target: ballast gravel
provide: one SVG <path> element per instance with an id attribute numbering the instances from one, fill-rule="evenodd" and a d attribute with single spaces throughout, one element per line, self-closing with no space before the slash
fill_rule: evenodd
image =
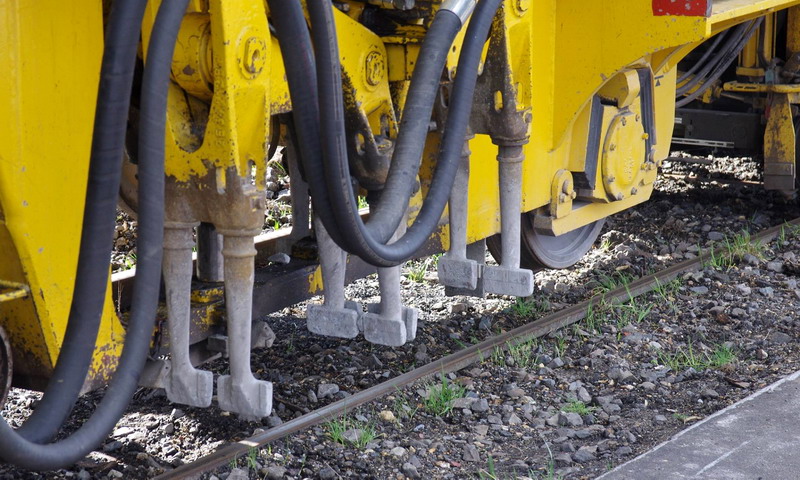
<path id="1" fill-rule="evenodd" d="M 402 478 L 592 478 L 650 448 L 681 429 L 798 368 L 800 291 L 798 287 L 800 232 L 788 228 L 780 240 L 740 254 L 732 262 L 709 265 L 626 305 L 611 307 L 599 302 L 588 320 L 509 351 L 486 352 L 484 360 L 455 373 L 412 386 L 291 437 L 248 453 L 202 478 L 215 479 Z M 70 469 L 39 474 L 0 466 L 1 478 L 149 478 L 214 451 L 221 444 L 249 436 L 464 347 L 557 310 L 625 282 L 695 256 L 708 248 L 798 216 L 796 204 L 757 187 L 664 177 L 649 202 L 610 218 L 594 249 L 572 269 L 537 273 L 535 296 L 524 302 L 500 296 L 447 298 L 435 280 L 435 261 L 414 262 L 405 267 L 412 274 L 403 279 L 403 301 L 421 310 L 419 333 L 415 342 L 400 348 L 379 347 L 362 340 L 327 339 L 310 335 L 304 328 L 303 304 L 274 313 L 267 319 L 278 337 L 272 349 L 254 352 L 252 362 L 256 376 L 275 383 L 275 413 L 261 422 L 247 422 L 217 408 L 199 409 L 170 404 L 161 391 L 142 389 L 110 437 L 91 456 Z M 749 159 L 715 158 L 713 164 L 665 165 L 667 171 L 714 178 L 757 180 L 755 163 Z M 20 424 L 39 398 L 37 393 L 14 389 L 3 413 L 12 425 Z M 75 430 L 102 397 L 100 391 L 82 397 L 64 434 Z M 377 301 L 377 281 L 370 277 L 348 286 L 348 295 L 363 302 Z M 434 407 L 443 389 L 457 397 L 444 402 L 446 412 Z M 223 361 L 206 367 L 219 373 L 226 368 Z"/>

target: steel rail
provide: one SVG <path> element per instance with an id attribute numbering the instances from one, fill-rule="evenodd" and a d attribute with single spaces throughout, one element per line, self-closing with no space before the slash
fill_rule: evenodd
<path id="1" fill-rule="evenodd" d="M 491 338 L 479 344 L 466 348 L 345 398 L 246 439 L 229 444 L 206 456 L 158 476 L 155 480 L 162 480 L 191 477 L 226 464 L 232 459 L 246 455 L 251 448 L 262 446 L 339 416 L 348 411 L 420 380 L 439 374 L 454 372 L 483 359 L 497 348 L 505 349 L 510 342 L 521 342 L 543 336 L 583 319 L 591 307 L 601 302 L 620 304 L 651 291 L 685 273 L 701 269 L 712 257 L 712 251 L 708 251 L 695 258 L 684 261 L 653 274 L 642 277 L 628 284 L 569 307 Z M 751 243 L 765 243 L 777 237 L 786 226 L 800 227 L 800 217 L 791 221 L 765 230 L 751 237 Z M 719 255 L 722 249 L 713 249 L 714 254 Z"/>

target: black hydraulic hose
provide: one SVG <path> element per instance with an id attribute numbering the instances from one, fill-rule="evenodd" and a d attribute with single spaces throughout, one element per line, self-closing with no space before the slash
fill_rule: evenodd
<path id="1" fill-rule="evenodd" d="M 129 102 L 141 21 L 146 4 L 145 0 L 113 2 L 109 19 L 98 93 L 79 256 L 68 324 L 54 371 L 39 405 L 18 432 L 30 441 L 39 443 L 49 441 L 68 417 L 81 390 L 92 358 L 104 304 L 119 188 Z"/>
<path id="2" fill-rule="evenodd" d="M 700 58 L 685 72 L 681 76 L 677 78 L 676 83 L 679 85 L 691 77 L 701 66 L 705 66 L 705 63 L 711 54 L 715 52 L 720 43 L 729 31 L 728 30 L 719 33 L 711 44 Z"/>
<path id="3" fill-rule="evenodd" d="M 401 222 L 414 186 L 443 69 L 452 43 L 462 26 L 462 20 L 450 10 L 439 10 L 426 34 L 416 62 L 398 131 L 386 184 L 381 192 L 381 200 L 371 212 L 368 235 L 383 243 L 387 242 Z M 340 60 L 331 1 L 310 1 L 308 7 L 317 62 L 320 119 L 328 188 L 337 222 L 343 229 L 356 235 L 351 244 L 358 255 L 368 261 L 371 256 L 374 263 L 376 255 L 372 254 L 369 240 L 364 239 L 363 229 L 351 216 L 356 204 L 350 177 L 346 146 Z"/>
<path id="4" fill-rule="evenodd" d="M 309 11 L 316 50 L 320 93 L 320 117 L 323 124 L 323 152 L 326 156 L 326 173 L 338 223 L 346 229 L 357 243 L 356 253 L 367 261 L 379 266 L 391 266 L 410 258 L 428 238 L 437 225 L 449 196 L 457 169 L 472 106 L 472 100 L 481 54 L 499 1 L 485 0 L 478 4 L 470 22 L 459 61 L 458 72 L 449 104 L 450 108 L 432 183 L 419 214 L 404 236 L 390 245 L 384 244 L 398 226 L 407 207 L 419 165 L 433 103 L 426 105 L 428 88 L 435 99 L 445 58 L 438 57 L 440 49 L 445 56 L 462 22 L 453 12 L 440 10 L 426 35 L 412 80 L 409 99 L 404 108 L 397 141 L 386 187 L 368 225 L 364 224 L 359 217 L 354 193 L 350 187 L 344 140 L 343 108 L 341 104 L 341 81 L 335 30 L 329 2 L 309 2 Z M 416 84 L 419 92 L 412 103 L 412 92 Z M 428 45 L 431 57 L 422 56 Z"/>
<path id="5" fill-rule="evenodd" d="M 730 54 L 734 51 L 738 54 L 737 46 L 740 42 L 742 38 L 746 37 L 748 27 L 752 26 L 753 21 L 738 25 L 725 42 L 717 55 L 713 58 L 692 78 L 682 85 L 676 88 L 676 96 L 684 95 L 701 82 L 706 80 L 710 72 L 716 68 L 724 59 L 729 58 Z"/>
<path id="6" fill-rule="evenodd" d="M 748 26 L 749 28 L 734 47 L 727 55 L 722 58 L 708 77 L 704 84 L 686 97 L 676 101 L 676 108 L 683 107 L 703 94 L 716 80 L 720 78 L 742 50 L 763 21 L 763 17 L 751 21 Z"/>
<path id="7" fill-rule="evenodd" d="M 87 454 L 107 437 L 126 408 L 137 387 L 139 377 L 147 357 L 154 324 L 160 286 L 163 234 L 164 188 L 164 137 L 168 87 L 172 56 L 181 21 L 188 5 L 188 0 L 162 2 L 156 19 L 150 41 L 142 88 L 139 146 L 139 191 L 138 264 L 132 302 L 133 306 L 119 365 L 103 399 L 88 421 L 67 438 L 54 443 L 43 445 L 29 441 L 11 429 L 5 421 L 0 421 L 0 454 L 5 460 L 25 468 L 45 470 L 59 468 L 73 463 Z M 123 8 L 130 16 L 119 14 L 137 27 L 136 32 L 128 38 L 138 39 L 138 27 L 142 17 L 133 14 L 144 11 L 138 8 L 131 12 Z M 113 159 L 116 164 L 121 164 L 121 147 L 120 154 Z M 122 134 L 118 140 L 121 146 L 124 139 L 124 120 Z M 129 91 L 123 97 L 126 103 L 130 97 Z M 115 2 L 127 6 L 135 2 Z M 115 26 L 113 12 L 111 26 Z"/>
<path id="8" fill-rule="evenodd" d="M 319 114 L 317 98 L 317 81 L 314 54 L 308 29 L 300 1 L 268 0 L 269 7 L 285 66 L 292 106 L 293 131 L 297 133 L 296 149 L 306 181 L 309 185 L 314 212 L 323 223 L 328 233 L 338 245 L 346 244 L 330 205 L 320 150 Z"/>

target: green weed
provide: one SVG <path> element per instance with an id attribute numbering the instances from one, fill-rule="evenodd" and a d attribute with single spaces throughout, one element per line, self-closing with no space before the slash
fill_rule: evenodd
<path id="1" fill-rule="evenodd" d="M 404 418 L 410 420 L 415 416 L 419 408 L 419 406 L 412 403 L 405 394 L 398 389 L 396 392 L 392 410 L 396 418 L 400 419 Z"/>
<path id="2" fill-rule="evenodd" d="M 328 436 L 333 442 L 343 445 L 351 444 L 357 448 L 362 449 L 376 438 L 378 434 L 375 427 L 374 422 L 363 422 L 353 418 L 344 415 L 341 417 L 332 419 L 325 423 L 324 426 Z M 345 438 L 345 433 L 353 429 L 357 435 L 354 440 L 349 440 Z"/>
<path id="3" fill-rule="evenodd" d="M 590 407 L 578 400 L 570 402 L 561 409 L 561 410 L 568 413 L 576 413 L 582 416 L 590 413 L 595 410 L 595 407 Z"/>
<path id="4" fill-rule="evenodd" d="M 714 348 L 710 355 L 704 352 L 700 353 L 696 353 L 691 342 L 684 348 L 679 348 L 674 354 L 667 354 L 659 351 L 658 358 L 661 363 L 669 367 L 674 371 L 680 371 L 691 367 L 698 371 L 700 371 L 710 368 L 720 368 L 735 361 L 736 357 L 732 349 L 722 344 Z"/>
<path id="5" fill-rule="evenodd" d="M 515 342 L 507 342 L 507 348 L 508 356 L 512 359 L 515 367 L 520 368 L 528 368 L 538 364 L 538 357 L 537 353 L 539 346 L 537 339 L 531 339 L 531 340 Z"/>
<path id="6" fill-rule="evenodd" d="M 256 447 L 251 447 L 248 451 L 247 459 L 246 459 L 248 467 L 253 470 L 258 470 L 258 464 L 257 460 L 259 451 Z"/>
<path id="7" fill-rule="evenodd" d="M 543 298 L 541 299 L 537 299 L 517 297 L 514 304 L 509 307 L 510 312 L 522 317 L 529 317 L 546 312 L 550 310 L 550 305 L 548 300 Z"/>
<path id="8" fill-rule="evenodd" d="M 440 376 L 440 383 L 427 385 L 427 395 L 423 403 L 425 410 L 434 415 L 439 416 L 447 416 L 452 410 L 453 401 L 458 398 L 462 398 L 466 392 L 463 386 L 450 382 L 443 373 Z"/>
<path id="9" fill-rule="evenodd" d="M 426 274 L 429 268 L 436 268 L 440 255 L 433 255 L 422 260 L 410 261 L 406 263 L 407 269 L 405 275 L 408 279 L 414 282 L 419 283 L 423 282 Z"/>

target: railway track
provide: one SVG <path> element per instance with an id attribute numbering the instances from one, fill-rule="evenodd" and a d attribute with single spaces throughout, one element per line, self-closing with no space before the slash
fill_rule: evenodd
<path id="1" fill-rule="evenodd" d="M 628 284 L 589 299 L 535 321 L 498 335 L 410 371 L 301 416 L 257 435 L 229 444 L 206 456 L 158 476 L 157 479 L 171 479 L 195 476 L 226 464 L 232 460 L 244 455 L 251 449 L 271 443 L 331 419 L 347 411 L 391 393 L 420 380 L 442 373 L 454 372 L 482 359 L 488 353 L 498 348 L 503 349 L 508 345 L 541 337 L 585 318 L 590 308 L 602 301 L 609 303 L 623 303 L 653 290 L 688 272 L 699 270 L 714 257 L 724 253 L 717 248 L 653 274 L 642 277 Z M 766 243 L 779 236 L 784 228 L 800 226 L 800 217 L 784 224 L 767 229 L 751 237 L 751 242 Z"/>

